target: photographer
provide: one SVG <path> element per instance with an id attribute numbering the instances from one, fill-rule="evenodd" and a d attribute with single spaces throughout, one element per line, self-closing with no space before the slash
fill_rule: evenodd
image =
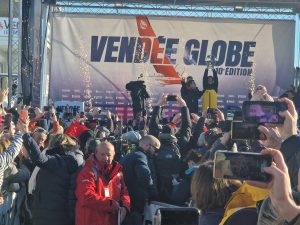
<path id="1" fill-rule="evenodd" d="M 138 122 L 140 116 L 145 115 L 146 111 L 145 104 L 145 99 L 149 98 L 150 97 L 146 89 L 146 86 L 144 85 L 144 81 L 139 80 L 137 81 L 132 81 L 126 84 L 126 89 L 131 92 L 132 103 L 134 119 L 136 119 Z"/>

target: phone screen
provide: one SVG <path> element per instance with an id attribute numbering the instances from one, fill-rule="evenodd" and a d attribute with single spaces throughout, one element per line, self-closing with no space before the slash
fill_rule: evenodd
<path id="1" fill-rule="evenodd" d="M 158 219 L 159 222 L 154 224 L 163 225 L 187 225 L 185 224 L 192 225 L 197 225 L 199 224 L 200 216 L 200 212 L 198 209 L 194 208 L 188 208 L 184 207 L 186 208 L 162 208 L 158 209 L 157 213 L 159 218 Z"/>
<path id="2" fill-rule="evenodd" d="M 232 121 L 231 126 L 231 136 L 232 140 L 265 140 L 266 138 L 266 136 L 258 130 L 258 126 L 260 126 L 256 123 L 252 123 L 239 121 Z"/>
<path id="3" fill-rule="evenodd" d="M 175 95 L 168 95 L 166 100 L 169 101 L 177 101 L 177 96 Z"/>
<path id="4" fill-rule="evenodd" d="M 224 121 L 219 121 L 219 126 L 224 134 L 224 132 L 229 132 L 231 129 L 231 125 L 232 121 L 230 120 L 226 120 Z"/>
<path id="5" fill-rule="evenodd" d="M 249 180 L 265 182 L 269 181 L 271 177 L 269 174 L 262 172 L 262 168 L 271 166 L 273 160 L 271 156 L 267 155 L 263 155 L 258 153 L 246 153 L 236 152 L 220 151 L 215 152 L 214 169 L 214 177 L 221 179 L 228 179 Z"/>
<path id="6" fill-rule="evenodd" d="M 244 120 L 248 122 L 267 123 L 281 124 L 284 122 L 284 118 L 279 115 L 279 112 L 287 109 L 287 105 L 285 103 L 275 102 L 252 101 L 251 101 L 247 101 L 243 103 L 243 112 Z"/>

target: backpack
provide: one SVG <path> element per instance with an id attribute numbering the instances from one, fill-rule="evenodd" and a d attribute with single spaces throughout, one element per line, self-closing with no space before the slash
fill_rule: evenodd
<path id="1" fill-rule="evenodd" d="M 72 174 L 71 175 L 70 184 L 68 205 L 69 217 L 70 224 L 75 224 L 75 219 L 76 205 L 77 199 L 75 194 L 76 184 L 77 177 L 84 166 L 84 164 L 83 164 Z M 98 181 L 98 172 L 96 168 L 94 167 L 92 167 L 92 172 L 93 170 L 95 185 Z M 96 184 L 96 189 L 97 187 L 98 186 Z"/>

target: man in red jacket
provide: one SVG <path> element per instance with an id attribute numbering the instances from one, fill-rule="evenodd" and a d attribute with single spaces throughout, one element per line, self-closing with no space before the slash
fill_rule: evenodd
<path id="1" fill-rule="evenodd" d="M 118 225 L 118 219 L 121 223 L 129 211 L 130 207 L 130 200 L 121 169 L 121 165 L 114 161 L 113 160 L 115 153 L 114 146 L 108 142 L 101 143 L 100 140 L 96 149 L 95 154 L 93 154 L 88 158 L 84 167 L 79 174 L 77 178 L 76 195 L 77 199 L 76 208 L 76 225 Z"/>

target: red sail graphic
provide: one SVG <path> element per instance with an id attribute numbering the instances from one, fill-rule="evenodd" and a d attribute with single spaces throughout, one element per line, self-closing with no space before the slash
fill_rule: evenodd
<path id="1" fill-rule="evenodd" d="M 159 48 L 159 41 L 156 37 L 156 35 L 147 17 L 148 16 L 137 16 L 136 19 L 139 35 L 143 37 L 155 37 L 153 40 L 152 52 L 148 51 L 147 54 L 151 54 L 150 57 L 151 63 L 153 63 L 153 65 L 157 73 L 161 74 L 165 78 L 159 79 L 158 77 L 158 81 L 159 80 L 165 84 L 180 84 L 181 80 L 178 73 L 170 62 L 169 58 L 164 53 L 164 55 L 163 59 L 157 57 L 159 53 L 160 54 L 163 53 L 163 49 Z"/>

